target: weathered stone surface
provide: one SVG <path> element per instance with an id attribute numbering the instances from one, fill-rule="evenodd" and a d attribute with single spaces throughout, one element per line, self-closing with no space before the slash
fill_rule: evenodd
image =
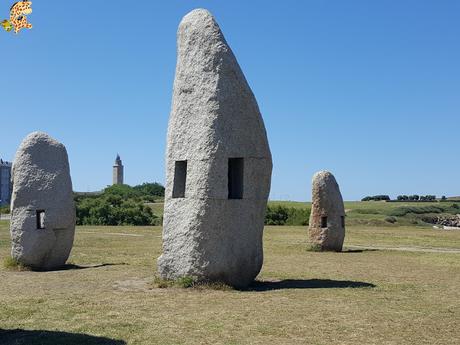
<path id="1" fill-rule="evenodd" d="M 327 171 L 320 171 L 313 176 L 312 187 L 312 207 L 309 224 L 309 238 L 312 245 L 317 246 L 322 250 L 335 251 L 342 251 L 345 234 L 345 213 L 343 199 L 338 185 L 333 175 Z"/>
<path id="2" fill-rule="evenodd" d="M 11 256 L 26 265 L 42 269 L 52 269 L 63 265 L 69 256 L 73 243 L 75 227 L 75 207 L 72 192 L 72 186 L 67 153 L 64 146 L 44 133 L 34 132 L 29 135 L 23 140 L 16 154 L 12 169 L 13 187 L 11 206 L 11 222 L 10 229 L 12 241 Z M 39 211 L 44 211 L 44 219 L 40 226 L 39 215 Z"/>
<path id="3" fill-rule="evenodd" d="M 199 9 L 193 11 L 184 17 L 178 29 L 178 55 L 171 113 L 169 122 L 166 157 L 167 175 L 163 235 L 163 254 L 158 260 L 158 268 L 162 278 L 173 279 L 189 276 L 206 281 L 222 281 L 228 284 L 241 287 L 249 284 L 259 274 L 263 261 L 262 240 L 265 210 L 270 188 L 272 165 L 271 155 L 264 125 L 256 100 L 234 56 L 213 16 L 207 10 Z M 239 161 L 228 162 L 230 158 L 243 158 L 243 164 Z M 185 181 L 185 192 L 182 196 L 181 181 Z M 242 190 L 242 199 L 232 199 L 228 196 L 238 198 Z M 175 177 L 176 164 L 180 160 L 188 163 L 178 163 Z"/>

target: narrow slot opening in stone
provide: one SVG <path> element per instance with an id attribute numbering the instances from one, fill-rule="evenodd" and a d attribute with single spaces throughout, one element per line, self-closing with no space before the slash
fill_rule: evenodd
<path id="1" fill-rule="evenodd" d="M 43 210 L 37 210 L 36 213 L 36 228 L 39 229 L 45 229 L 45 211 Z"/>
<path id="2" fill-rule="evenodd" d="M 243 199 L 244 179 L 244 158 L 230 158 L 228 162 L 228 199 Z"/>
<path id="3" fill-rule="evenodd" d="M 323 228 L 327 228 L 327 216 L 323 216 L 322 218 L 321 216 L 321 227 Z"/>
<path id="4" fill-rule="evenodd" d="M 175 164 L 174 180 L 173 187 L 173 198 L 184 198 L 185 196 L 186 183 L 187 173 L 187 161 L 185 160 L 183 161 L 176 161 Z"/>
<path id="5" fill-rule="evenodd" d="M 341 222 L 342 228 L 345 228 L 345 217 L 343 216 L 341 216 Z"/>

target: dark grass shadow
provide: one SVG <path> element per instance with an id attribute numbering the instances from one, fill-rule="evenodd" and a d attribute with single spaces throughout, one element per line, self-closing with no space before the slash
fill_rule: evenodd
<path id="1" fill-rule="evenodd" d="M 347 249 L 340 252 L 338 253 L 359 253 L 368 252 L 379 251 L 379 249 L 373 249 L 369 248 L 369 249 L 364 248 L 362 249 Z"/>
<path id="2" fill-rule="evenodd" d="M 60 267 L 52 269 L 38 269 L 34 268 L 31 270 L 38 272 L 50 272 L 59 271 L 74 270 L 78 270 L 96 268 L 97 268 L 109 266 L 130 265 L 127 263 L 101 263 L 103 264 L 87 265 L 66 264 Z"/>
<path id="3" fill-rule="evenodd" d="M 5 345 L 126 345 L 127 343 L 122 340 L 117 340 L 104 337 L 99 337 L 83 334 L 56 331 L 36 330 L 25 330 L 21 329 L 7 330 L 0 329 L 0 344 Z"/>
<path id="4" fill-rule="evenodd" d="M 377 286 L 371 283 L 355 281 L 345 281 L 322 279 L 312 279 L 308 280 L 292 279 L 283 280 L 274 282 L 266 281 L 256 281 L 243 291 L 268 291 L 286 289 L 315 289 L 338 288 L 373 288 Z"/>

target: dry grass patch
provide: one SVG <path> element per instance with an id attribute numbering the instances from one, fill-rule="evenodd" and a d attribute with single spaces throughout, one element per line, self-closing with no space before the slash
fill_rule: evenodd
<path id="1" fill-rule="evenodd" d="M 6 256 L 3 261 L 3 267 L 8 270 L 13 271 L 19 271 L 17 272 L 24 271 L 29 271 L 33 270 L 29 267 L 24 265 L 16 260 L 10 256 Z"/>
<path id="2" fill-rule="evenodd" d="M 175 286 L 155 279 L 156 259 L 161 253 L 161 227 L 78 227 L 70 265 L 64 269 L 46 272 L 12 271 L 0 266 L 0 344 L 64 344 L 68 345 L 95 344 L 119 345 L 184 344 L 339 344 L 344 345 L 367 344 L 431 344 L 456 345 L 460 336 L 460 255 L 452 253 L 427 253 L 378 250 L 346 250 L 342 253 L 326 252 L 320 253 L 306 251 L 307 235 L 305 227 L 267 227 L 264 236 L 264 267 L 255 284 L 245 291 L 194 284 L 186 289 L 187 281 Z M 430 247 L 460 248 L 460 232 L 447 233 L 412 227 L 395 228 L 363 227 L 348 227 L 345 246 L 364 245 L 410 246 L 423 244 Z M 0 224 L 0 257 L 8 256 L 10 248 L 7 224 Z M 139 236 L 121 236 L 127 233 Z M 158 288 L 164 283 L 168 288 Z"/>

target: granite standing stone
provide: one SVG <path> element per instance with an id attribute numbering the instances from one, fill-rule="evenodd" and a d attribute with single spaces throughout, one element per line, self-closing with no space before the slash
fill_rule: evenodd
<path id="1" fill-rule="evenodd" d="M 234 56 L 213 16 L 207 10 L 197 9 L 184 16 L 178 30 L 178 54 L 171 112 L 169 121 L 166 156 L 167 175 L 163 233 L 163 253 L 158 260 L 159 273 L 163 278 L 172 279 L 189 276 L 202 281 L 221 281 L 239 288 L 250 284 L 260 271 L 263 261 L 262 239 L 266 206 L 270 188 L 272 165 L 271 155 L 264 125 L 256 100 Z"/>
<path id="2" fill-rule="evenodd" d="M 13 191 L 11 205 L 11 222 L 10 229 L 12 241 L 11 256 L 21 263 L 38 269 L 51 269 L 64 265 L 69 256 L 73 244 L 75 228 L 75 208 L 67 153 L 64 146 L 44 133 L 34 132 L 27 136 L 21 144 L 16 154 L 12 169 Z"/>
<path id="3" fill-rule="evenodd" d="M 345 234 L 345 213 L 343 199 L 338 185 L 333 175 L 327 171 L 320 171 L 313 176 L 312 187 L 312 207 L 309 224 L 309 238 L 312 245 L 317 246 L 322 250 L 327 251 L 342 251 Z"/>

